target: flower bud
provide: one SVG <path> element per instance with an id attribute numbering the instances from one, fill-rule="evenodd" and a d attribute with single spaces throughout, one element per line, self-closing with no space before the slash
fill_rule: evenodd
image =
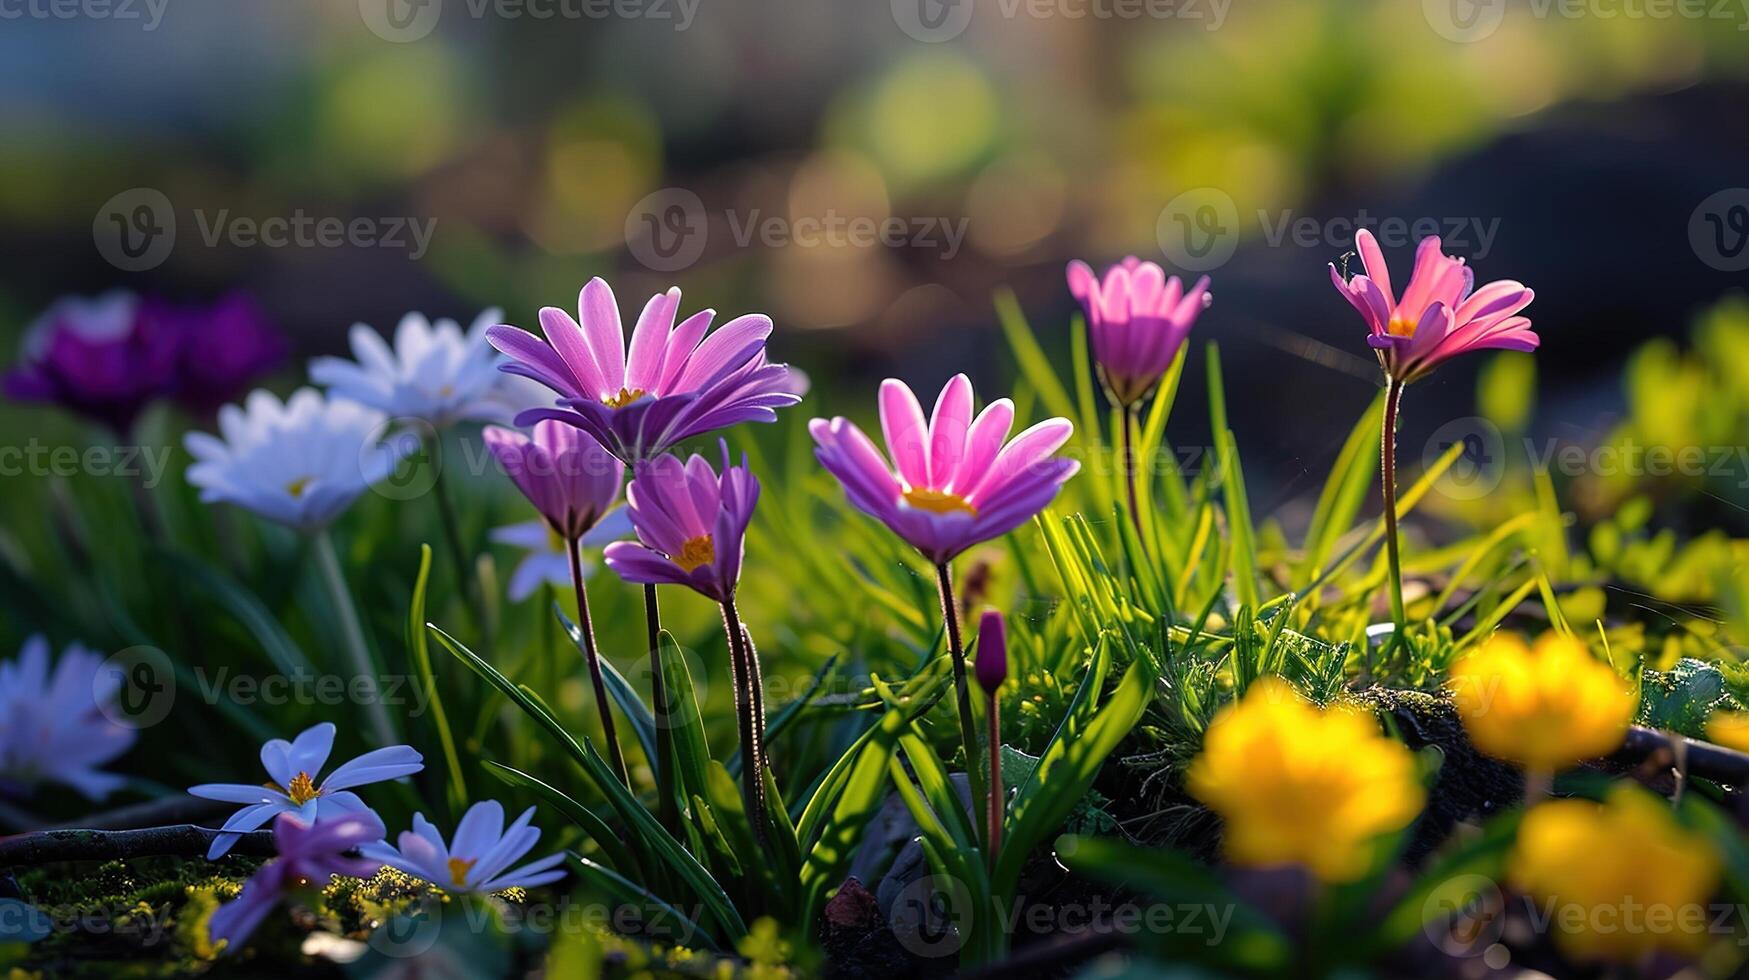
<path id="1" fill-rule="evenodd" d="M 1004 621 L 1000 612 L 991 608 L 983 613 L 980 621 L 974 670 L 977 681 L 987 694 L 993 695 L 1006 678 L 1008 670 Z"/>

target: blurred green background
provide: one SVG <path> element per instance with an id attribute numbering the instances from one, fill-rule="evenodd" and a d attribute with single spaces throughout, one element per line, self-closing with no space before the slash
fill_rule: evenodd
<path id="1" fill-rule="evenodd" d="M 1603 439 L 1623 404 L 1618 368 L 1648 335 L 1684 336 L 1693 316 L 1748 279 L 1749 3 L 1600 0 L 1331 0 L 902 0 L 808 4 L 711 0 L 12 0 L 0 30 L 0 347 L 11 350 L 28 321 L 57 294 L 123 287 L 194 300 L 240 286 L 260 298 L 305 358 L 337 349 L 355 320 L 387 329 L 409 308 L 463 319 L 493 304 L 524 325 L 541 305 L 569 306 L 588 275 L 608 275 L 626 305 L 678 281 L 688 306 L 774 316 L 774 354 L 808 370 L 827 410 L 866 411 L 872 382 L 890 373 L 929 389 L 962 368 L 987 388 L 1009 374 L 989 296 L 1012 287 L 1050 350 L 1067 350 L 1066 259 L 1111 260 L 1133 252 L 1181 270 L 1200 247 L 1217 299 L 1197 333 L 1220 340 L 1236 377 L 1261 379 L 1234 408 L 1262 511 L 1309 491 L 1378 381 L 1357 320 L 1328 284 L 1327 263 L 1344 260 L 1358 215 L 1441 229 L 1486 279 L 1517 278 L 1539 291 L 1529 312 L 1544 337 L 1536 431 L 1581 441 Z M 176 225 L 173 245 L 147 269 L 119 269 L 98 244 L 138 187 L 162 192 Z M 1472 408 L 1476 362 L 1453 365 L 1419 389 L 1404 424 L 1407 446 Z M 253 245 L 230 235 L 237 221 L 363 218 L 370 240 Z M 898 229 L 883 240 L 833 238 L 829 228 Z M 651 248 L 651 228 L 684 232 L 675 252 Z M 1386 247 L 1405 276 L 1414 235 Z M 0 422 L 42 416 L 5 405 Z M 1199 429 L 1193 393 L 1182 425 Z"/>

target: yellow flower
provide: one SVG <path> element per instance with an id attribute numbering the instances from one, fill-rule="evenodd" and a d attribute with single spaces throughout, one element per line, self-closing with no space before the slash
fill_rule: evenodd
<path id="1" fill-rule="evenodd" d="M 1629 784 L 1618 784 L 1603 803 L 1574 799 L 1547 802 L 1532 808 L 1522 820 L 1508 868 L 1511 886 L 1535 899 L 1560 949 L 1571 958 L 1630 962 L 1656 950 L 1692 953 L 1704 945 L 1713 917 L 1707 905 L 1721 882 L 1721 861 L 1708 839 L 1679 825 L 1665 802 Z"/>
<path id="2" fill-rule="evenodd" d="M 1186 774 L 1188 790 L 1223 817 L 1228 859 L 1243 865 L 1300 864 L 1325 881 L 1353 881 L 1372 865 L 1380 836 L 1407 826 L 1420 811 L 1425 796 L 1411 751 L 1383 735 L 1371 714 L 1344 708 L 1318 709 L 1277 678 L 1256 681 L 1242 700 L 1219 713 L 1206 733 L 1203 749 Z"/>
<path id="3" fill-rule="evenodd" d="M 1718 745 L 1741 752 L 1749 752 L 1749 712 L 1719 712 L 1710 717 L 1706 726 L 1706 736 L 1708 740 Z"/>
<path id="4" fill-rule="evenodd" d="M 1507 633 L 1497 634 L 1453 666 L 1448 683 L 1472 743 L 1486 754 L 1521 765 L 1528 770 L 1551 773 L 1585 759 L 1603 756 L 1620 746 L 1635 709 L 1635 698 L 1611 668 L 1593 657 L 1578 639 L 1550 632 L 1543 635 L 1532 650 L 1521 637 Z"/>

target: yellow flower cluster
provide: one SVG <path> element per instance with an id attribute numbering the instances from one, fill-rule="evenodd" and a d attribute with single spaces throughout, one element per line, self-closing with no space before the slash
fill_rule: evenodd
<path id="1" fill-rule="evenodd" d="M 1550 632 L 1541 637 L 1532 650 L 1520 636 L 1499 633 L 1452 666 L 1448 682 L 1471 741 L 1484 753 L 1520 765 L 1533 772 L 1552 773 L 1584 759 L 1605 755 L 1620 746 L 1637 704 L 1634 696 L 1610 667 L 1593 657 L 1583 643 L 1572 637 Z"/>
<path id="2" fill-rule="evenodd" d="M 1703 945 L 1714 918 L 1707 905 L 1721 882 L 1721 861 L 1708 839 L 1679 825 L 1666 803 L 1633 786 L 1619 783 L 1603 803 L 1574 799 L 1546 802 L 1531 809 L 1523 818 L 1509 866 L 1511 885 L 1539 902 L 1557 946 L 1570 958 L 1632 962 L 1653 951 L 1692 953 Z"/>
<path id="3" fill-rule="evenodd" d="M 1282 681 L 1267 677 L 1253 684 L 1243 699 L 1217 715 L 1206 734 L 1203 749 L 1187 773 L 1187 788 L 1224 818 L 1226 854 L 1234 863 L 1257 866 L 1298 863 L 1325 881 L 1348 881 L 1362 876 L 1374 862 L 1379 837 L 1407 826 L 1419 813 L 1425 798 L 1413 754 L 1402 744 L 1384 736 L 1371 714 L 1339 707 L 1321 711 Z"/>

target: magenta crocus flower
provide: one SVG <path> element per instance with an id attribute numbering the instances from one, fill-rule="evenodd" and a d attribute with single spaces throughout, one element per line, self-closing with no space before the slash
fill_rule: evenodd
<path id="1" fill-rule="evenodd" d="M 625 465 L 606 450 L 592 436 L 575 427 L 553 420 L 542 420 L 535 425 L 531 436 L 493 425 L 482 432 L 487 447 L 524 495 L 532 502 L 553 531 L 567 540 L 576 540 L 595 527 L 619 501 Z"/>
<path id="2" fill-rule="evenodd" d="M 265 864 L 246 882 L 240 895 L 212 912 L 207 928 L 212 942 L 226 941 L 225 954 L 236 953 L 286 894 L 302 888 L 323 888 L 334 874 L 369 879 L 382 867 L 382 861 L 348 854 L 354 850 L 381 841 L 387 831 L 375 813 L 364 811 L 317 823 L 308 822 L 290 813 L 279 815 L 272 829 L 278 856 Z"/>
<path id="3" fill-rule="evenodd" d="M 639 317 L 628 348 L 614 294 L 604 280 L 595 277 L 580 292 L 578 321 L 558 308 L 543 308 L 539 315 L 545 342 L 525 331 L 501 325 L 486 332 L 489 342 L 512 359 L 502 370 L 532 378 L 556 392 L 558 407 L 532 409 L 517 415 L 518 426 L 550 417 L 583 428 L 627 464 L 651 459 L 686 438 L 745 421 L 775 421 L 775 409 L 797 403 L 787 366 L 766 361 L 765 344 L 773 326 L 769 318 L 758 313 L 737 317 L 706 337 L 715 311 L 703 310 L 674 325 L 681 298 L 677 287 L 651 297 Z"/>
<path id="4" fill-rule="evenodd" d="M 173 323 L 139 317 L 140 302 L 132 293 L 112 292 L 97 298 L 68 297 L 56 302 L 26 331 L 22 360 L 4 379 L 4 392 L 15 400 L 53 402 L 73 412 L 102 423 L 124 437 L 146 405 L 175 391 L 183 334 Z"/>
<path id="5" fill-rule="evenodd" d="M 290 348 L 284 336 L 275 329 L 258 303 L 249 295 L 235 291 L 210 304 L 177 305 L 149 298 L 141 302 L 140 317 L 148 323 L 159 322 L 182 336 L 173 396 L 175 401 L 191 413 L 203 419 L 212 417 L 220 407 L 239 399 L 253 383 L 283 362 Z"/>
<path id="6" fill-rule="evenodd" d="M 968 378 L 960 373 L 943 388 L 927 425 L 917 398 L 903 382 L 888 378 L 880 388 L 881 423 L 893 467 L 864 433 L 846 418 L 815 419 L 809 424 L 819 462 L 841 482 L 852 505 L 878 519 L 937 565 L 943 565 L 971 546 L 1010 532 L 1046 507 L 1080 466 L 1077 461 L 1051 456 L 1074 432 L 1070 421 L 1056 417 L 1034 425 L 1008 441 L 1014 410 L 1010 399 L 998 399 L 973 418 L 973 388 Z"/>
<path id="7" fill-rule="evenodd" d="M 744 458 L 740 466 L 731 466 L 726 440 L 722 444 L 722 471 L 720 476 L 702 456 L 695 454 L 686 462 L 667 454 L 640 466 L 626 492 L 637 542 L 623 541 L 608 545 L 604 553 L 607 564 L 625 581 L 646 584 L 681 584 L 719 603 L 731 601 L 739 580 L 746 532 L 761 489 Z"/>
<path id="8" fill-rule="evenodd" d="M 1425 237 L 1418 247 L 1414 269 L 1400 300 L 1396 297 L 1383 255 L 1372 233 L 1364 229 L 1356 234 L 1356 244 L 1365 272 L 1345 281 L 1333 263 L 1330 268 L 1332 282 L 1370 326 L 1369 344 L 1375 348 L 1387 376 L 1405 385 L 1435 370 L 1444 360 L 1482 348 L 1532 352 L 1541 340 L 1530 328 L 1530 319 L 1516 315 L 1532 301 L 1534 292 L 1514 280 L 1495 281 L 1474 290 L 1474 274 L 1462 259 L 1443 254 L 1439 237 Z"/>
<path id="9" fill-rule="evenodd" d="M 273 330 L 258 306 L 244 294 L 232 293 L 211 305 L 180 305 L 119 291 L 94 299 L 70 297 L 58 301 L 27 331 L 22 362 L 5 377 L 5 393 L 18 400 L 54 402 L 125 434 L 148 404 L 168 397 L 204 419 L 241 394 L 251 382 L 277 365 L 286 354 L 286 340 Z"/>
<path id="10" fill-rule="evenodd" d="M 1187 293 L 1178 276 L 1167 277 L 1159 265 L 1130 256 L 1109 268 L 1101 281 L 1084 261 L 1072 261 L 1067 268 L 1068 289 L 1083 306 L 1100 378 L 1114 402 L 1122 407 L 1136 403 L 1151 391 L 1171 365 L 1200 313 L 1212 303 L 1208 276 L 1201 277 Z"/>

